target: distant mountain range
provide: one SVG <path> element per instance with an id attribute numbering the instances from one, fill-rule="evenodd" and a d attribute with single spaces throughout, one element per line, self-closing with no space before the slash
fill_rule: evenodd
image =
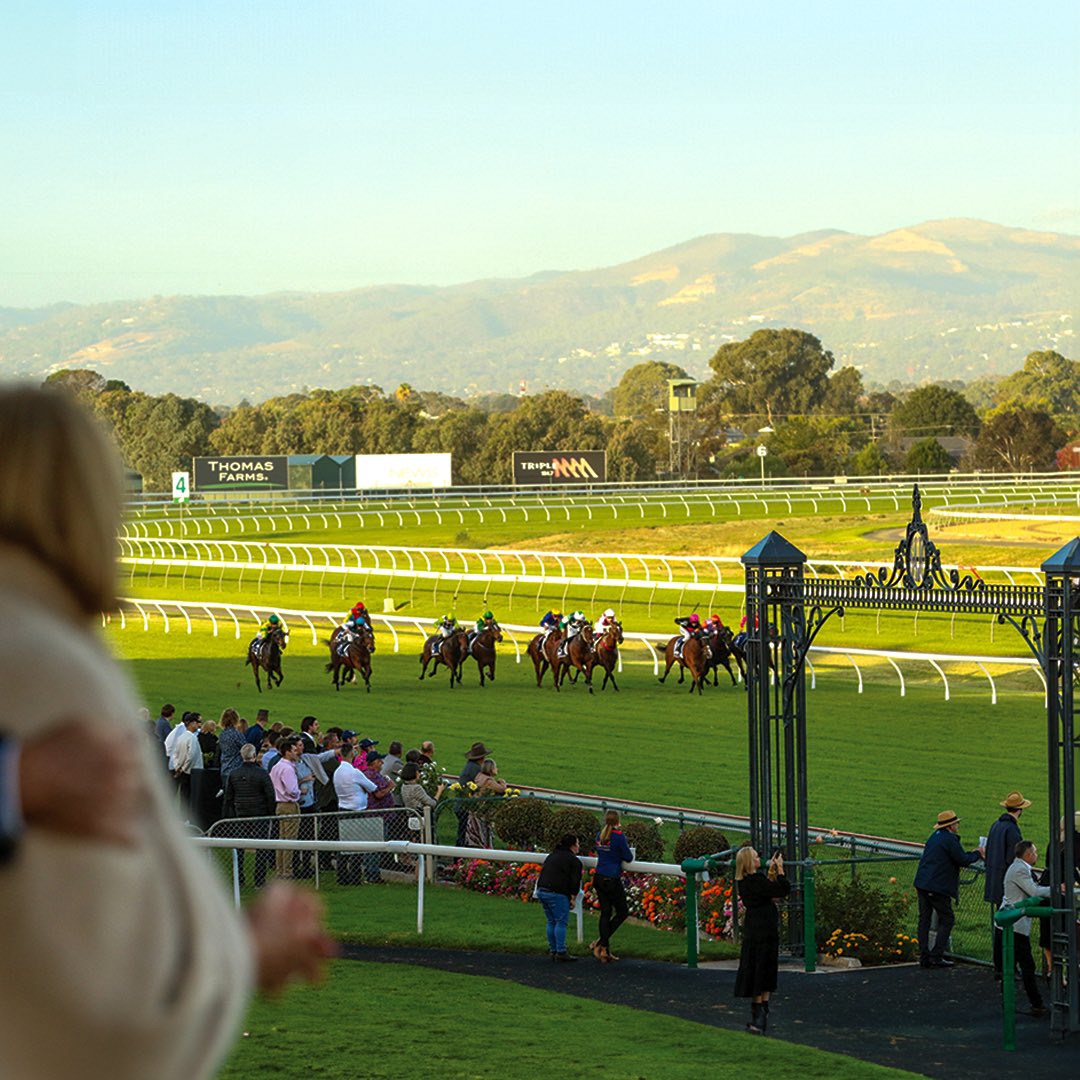
<path id="1" fill-rule="evenodd" d="M 260 296 L 166 297 L 89 305 L 60 304 L 35 310 L 0 309 L 0 374 L 42 375 L 64 367 L 88 367 L 152 393 L 172 391 L 222 405 L 313 388 L 375 383 L 390 391 L 401 383 L 458 395 L 555 387 L 600 394 L 642 359 L 665 359 L 703 377 L 716 347 L 765 327 L 794 326 L 810 331 L 844 364 L 858 366 L 867 382 L 960 378 L 1017 370 L 1032 349 L 1051 348 L 1075 357 L 1075 320 L 1080 292 L 1080 237 L 1014 229 L 974 220 L 949 218 L 869 237 L 829 230 L 785 238 L 732 234 L 705 236 L 615 267 L 589 271 L 540 273 L 525 279 L 480 281 L 449 287 L 376 286 L 337 293 L 285 293 Z"/>

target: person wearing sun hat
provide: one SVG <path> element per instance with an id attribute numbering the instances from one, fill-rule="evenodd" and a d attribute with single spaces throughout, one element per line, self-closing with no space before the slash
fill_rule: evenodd
<path id="1" fill-rule="evenodd" d="M 1018 822 L 1022 812 L 1033 804 L 1019 792 L 1014 790 L 999 803 L 1004 811 L 991 827 L 987 835 L 985 846 L 986 854 L 985 859 L 984 898 L 990 905 L 990 915 L 992 931 L 993 965 L 995 979 L 1001 980 L 1002 972 L 1002 930 L 994 924 L 993 915 L 1002 906 L 1005 874 L 1014 860 L 1016 846 L 1023 838 Z"/>
<path id="2" fill-rule="evenodd" d="M 926 968 L 942 968 L 954 966 L 945 956 L 954 919 L 953 902 L 958 896 L 960 869 L 976 862 L 986 854 L 982 848 L 964 852 L 958 836 L 960 819 L 953 810 L 944 810 L 938 814 L 934 829 L 926 843 L 914 880 L 919 905 L 918 938 L 921 967 Z M 932 917 L 937 914 L 937 933 L 933 949 L 929 945 L 929 934 Z"/>

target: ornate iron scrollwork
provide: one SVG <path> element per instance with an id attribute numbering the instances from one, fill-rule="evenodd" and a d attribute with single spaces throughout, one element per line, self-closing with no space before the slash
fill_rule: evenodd
<path id="1" fill-rule="evenodd" d="M 856 586 L 874 590 L 904 588 L 928 592 L 932 590 L 972 593 L 983 591 L 985 584 L 980 577 L 964 574 L 955 568 L 945 571 L 941 564 L 941 557 L 936 545 L 929 539 L 927 527 L 921 517 L 921 496 L 917 484 L 913 487 L 912 506 L 912 518 L 907 525 L 904 538 L 895 549 L 893 566 L 857 576 L 853 581 Z"/>

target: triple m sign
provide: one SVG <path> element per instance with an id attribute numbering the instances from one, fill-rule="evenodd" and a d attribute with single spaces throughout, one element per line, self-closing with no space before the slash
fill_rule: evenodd
<path id="1" fill-rule="evenodd" d="M 576 484 L 601 483 L 606 480 L 606 451 L 587 450 L 565 452 L 559 451 L 513 452 L 513 472 L 515 484 Z"/>

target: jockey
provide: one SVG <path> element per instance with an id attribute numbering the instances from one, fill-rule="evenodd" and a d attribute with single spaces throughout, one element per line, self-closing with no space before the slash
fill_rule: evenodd
<path id="1" fill-rule="evenodd" d="M 364 630 L 372 630 L 370 615 L 363 602 L 359 601 L 351 610 L 349 614 L 342 624 L 344 628 L 353 633 L 358 633 Z"/>
<path id="2" fill-rule="evenodd" d="M 489 610 L 485 610 L 481 617 L 476 620 L 474 635 L 480 633 L 486 629 L 491 629 L 495 621 L 493 613 Z"/>
<path id="3" fill-rule="evenodd" d="M 267 641 L 277 630 L 287 635 L 287 628 L 283 622 L 277 614 L 270 614 L 266 620 L 261 626 L 257 636 L 260 641 Z"/>
<path id="4" fill-rule="evenodd" d="M 615 610 L 609 607 L 601 615 L 597 622 L 597 629 L 602 633 L 608 629 L 612 625 L 616 622 Z"/>
<path id="5" fill-rule="evenodd" d="M 576 610 L 569 616 L 566 624 L 567 642 L 579 634 L 580 634 L 587 622 L 584 612 L 580 610 Z"/>
<path id="6" fill-rule="evenodd" d="M 458 627 L 456 618 L 451 614 L 444 614 L 436 625 L 435 630 L 436 630 L 435 639 L 432 644 L 432 654 L 437 656 L 443 642 L 451 637 L 456 631 Z"/>
<path id="7" fill-rule="evenodd" d="M 544 615 L 539 624 L 541 629 L 547 632 L 554 630 L 560 627 L 562 616 L 560 608 L 553 608 Z"/>
<path id="8" fill-rule="evenodd" d="M 702 630 L 702 626 L 700 616 L 695 612 L 687 617 L 674 619 L 675 624 L 680 627 L 681 635 L 681 642 L 684 643 L 692 637 L 696 635 Z"/>

